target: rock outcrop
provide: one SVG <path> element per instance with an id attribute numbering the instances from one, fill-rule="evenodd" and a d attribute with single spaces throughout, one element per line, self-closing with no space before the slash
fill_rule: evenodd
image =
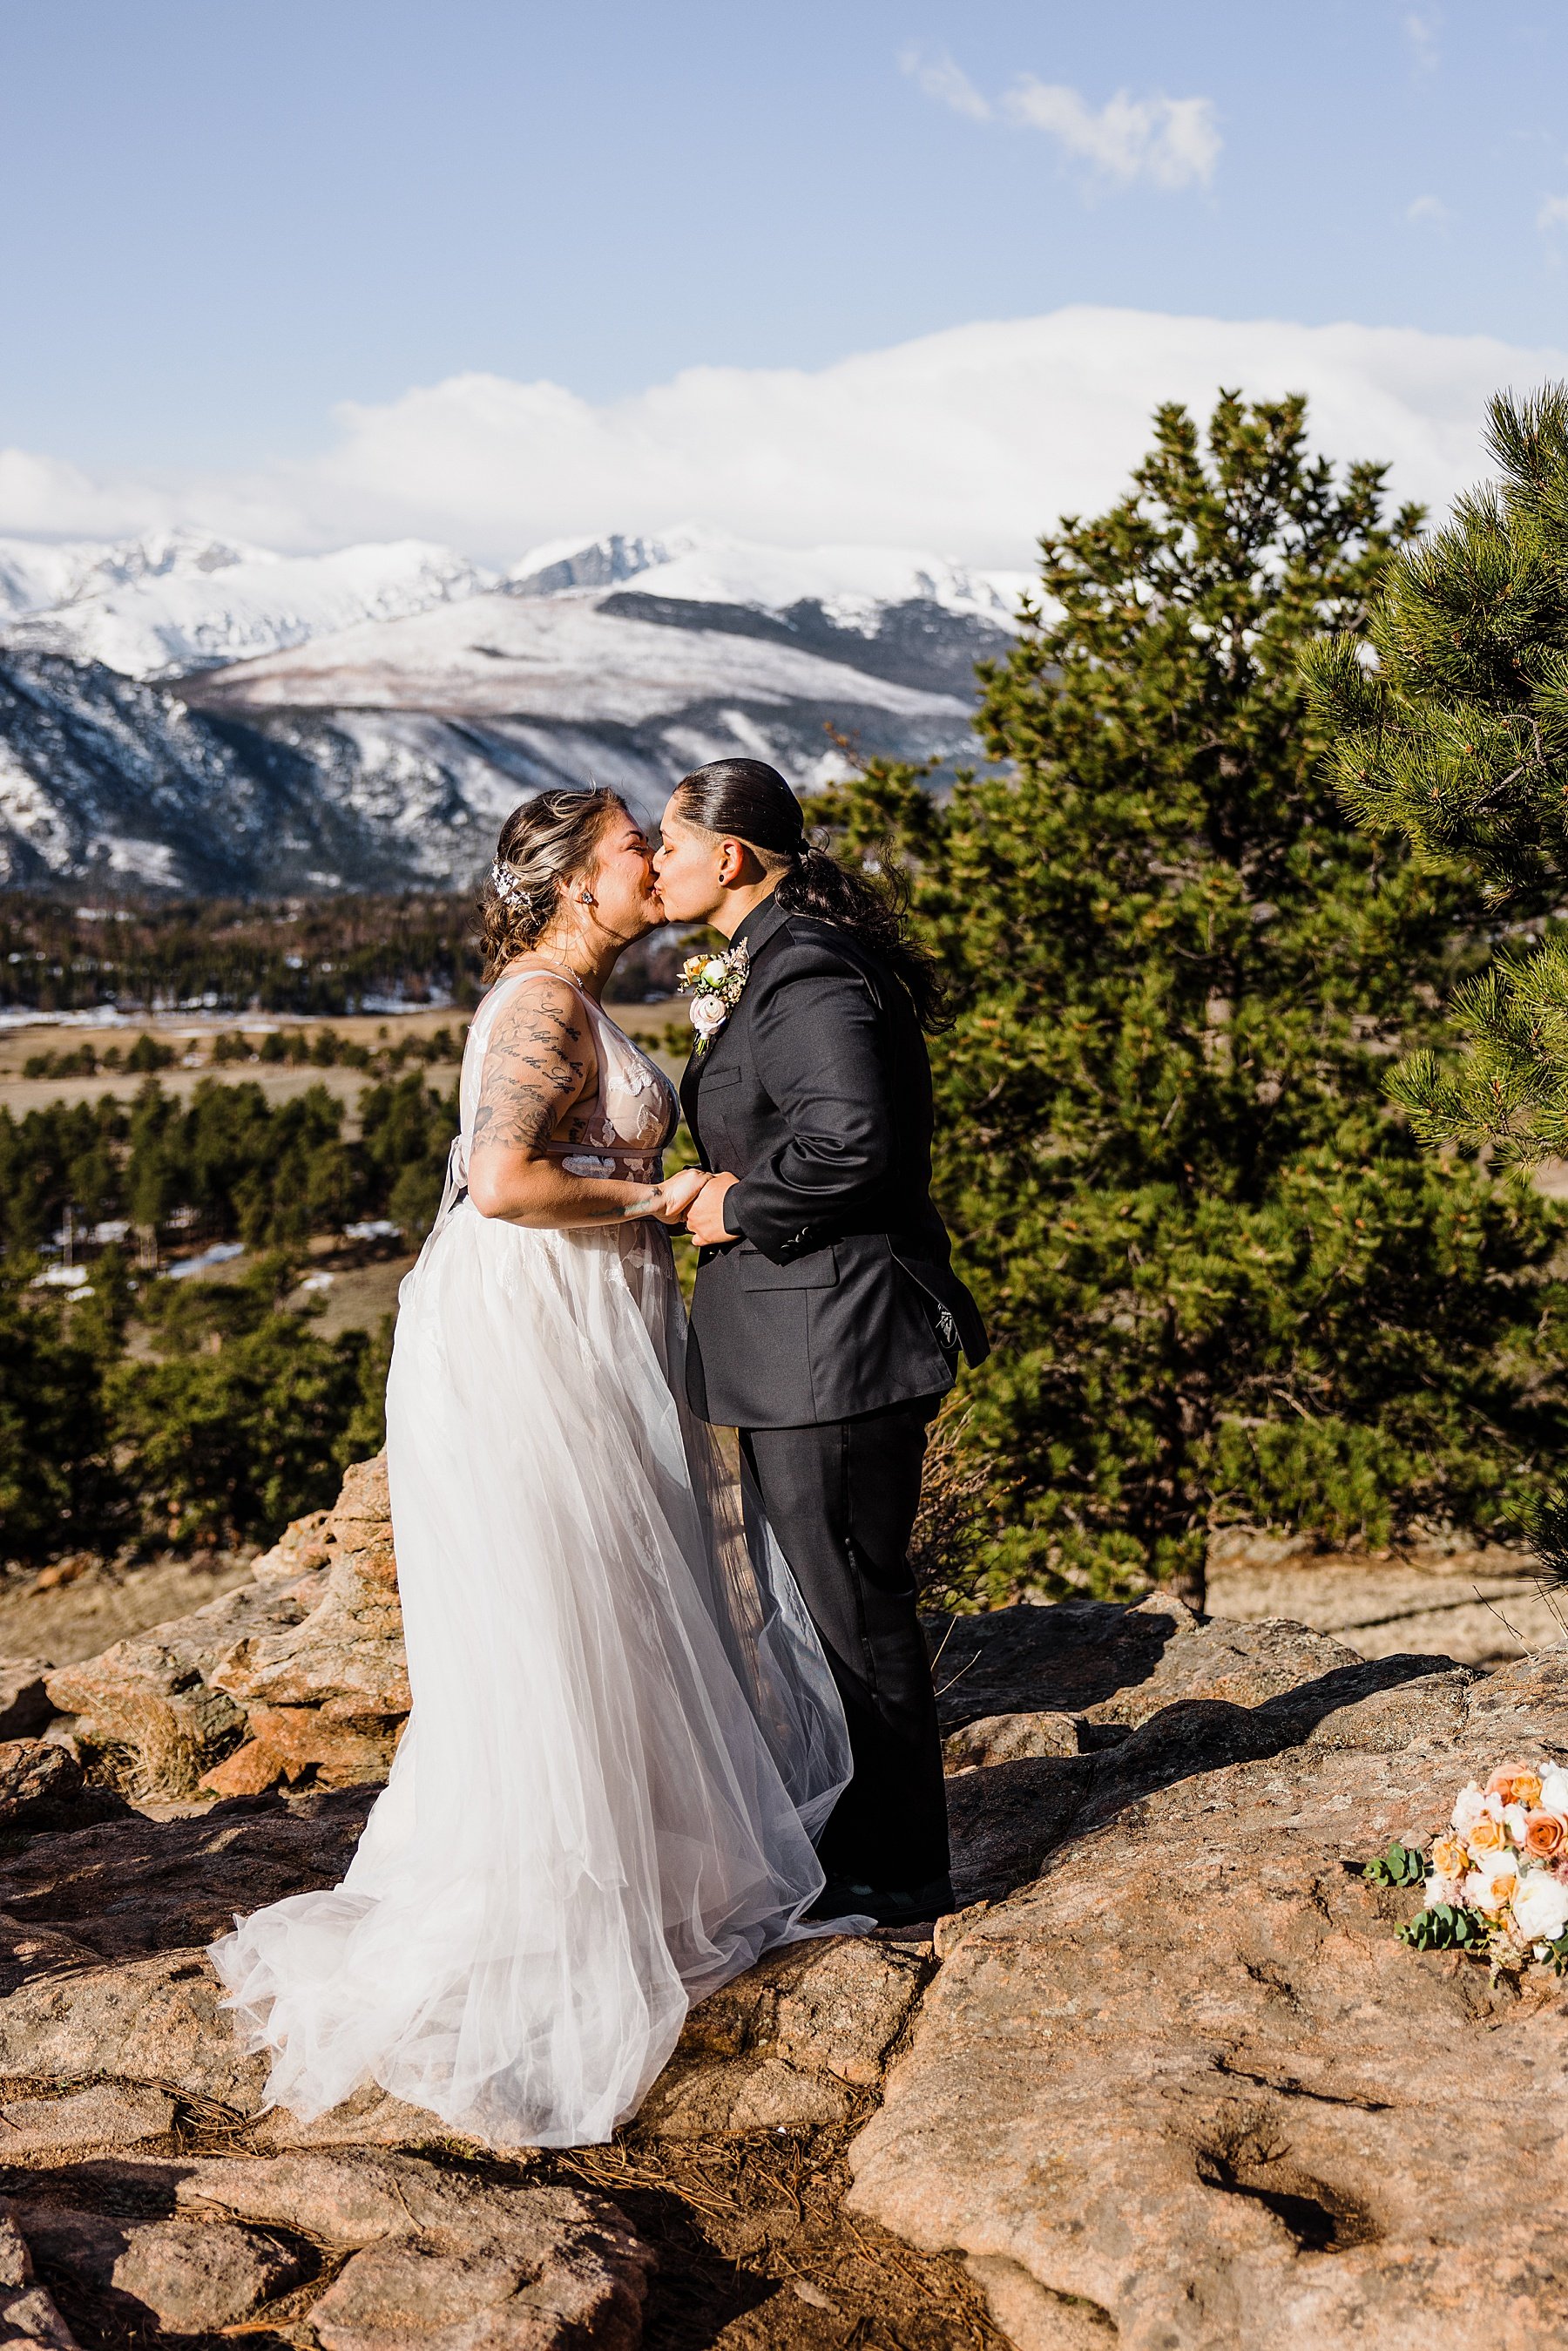
<path id="1" fill-rule="evenodd" d="M 349 1469 L 337 1502 L 318 1524 L 302 1521 L 258 1567 L 258 1579 L 280 1578 L 291 1573 L 293 1546 L 319 1543 L 326 1554 L 326 1587 L 316 1607 L 296 1625 L 245 1635 L 214 1666 L 212 1681 L 245 1710 L 249 1736 L 244 1745 L 204 1776 L 203 1784 L 220 1793 L 239 1794 L 307 1778 L 319 1786 L 342 1787 L 385 1778 L 411 1702 L 407 1675 L 384 1457 Z"/>
<path id="2" fill-rule="evenodd" d="M 805 1942 L 776 1952 L 692 2011 L 673 2058 L 640 2111 L 637 2128 L 658 2138 L 740 2137 L 760 2130 L 806 2130 L 844 2123 L 857 2109 L 857 2094 L 878 2084 L 888 2054 L 916 2005 L 930 1965 L 924 1953 L 890 1944 L 831 1938 Z"/>
<path id="3" fill-rule="evenodd" d="M 131 1806 L 112 1790 L 87 1784 L 81 1765 L 66 1748 L 47 1740 L 21 1739 L 0 1743 L 0 1835 L 78 1828 L 131 1817 Z"/>
<path id="4" fill-rule="evenodd" d="M 1400 2351 L 1457 2351 L 1478 2341 L 1542 2351 L 1568 2335 L 1567 2195 L 1557 2179 L 1568 2002 L 1543 1970 L 1516 1982 L 1458 1955 L 1413 1953 L 1394 1934 L 1416 1897 L 1367 1886 L 1355 1865 L 1397 1834 L 1428 1835 L 1461 1782 L 1516 1752 L 1568 1760 L 1568 1655 L 1484 1673 L 1434 1656 L 1366 1658 L 1300 1625 L 1209 1622 L 1160 1595 L 1130 1611 L 1083 1601 L 933 1625 L 961 1907 L 924 1940 L 814 1938 L 776 1953 L 693 2011 L 673 2058 L 615 2154 L 630 2179 L 701 2178 L 735 2146 L 794 2148 L 798 2179 L 849 2146 L 851 2228 L 892 2231 L 915 2262 L 956 2247 L 1016 2351 L 1279 2351 L 1347 2336 Z M 260 2325 L 325 2351 L 635 2340 L 648 2256 L 625 2222 L 543 2156 L 514 2156 L 503 2180 L 484 2153 L 373 2085 L 311 2125 L 265 2108 L 265 2060 L 239 2049 L 202 1947 L 239 1910 L 341 1877 L 408 1705 L 382 1476 L 366 1464 L 334 1510 L 293 1528 L 218 1628 L 212 1610 L 146 1638 L 116 1699 L 109 1657 L 70 1670 L 79 1749 L 148 1783 L 237 1790 L 192 1817 L 60 1824 L 20 1812 L 0 1858 L 0 2319 L 61 2351 L 108 2312 L 145 2340 Z M 24 1794 L 47 1752 L 26 1740 L 10 1769 Z"/>
<path id="5" fill-rule="evenodd" d="M 0 2229 L 0 2313 L 11 2332 L 64 2350 L 72 2342 L 40 2272 L 64 2304 L 138 2340 L 281 2329 L 333 2351 L 421 2350 L 484 2351 L 635 2351 L 652 2259 L 618 2210 L 600 2196 L 551 2186 L 504 2186 L 452 2173 L 401 2155 L 339 2153 L 95 2167 L 52 2174 L 45 2188 L 12 2197 Z"/>
<path id="6" fill-rule="evenodd" d="M 55 1710 L 47 1690 L 46 1679 L 50 1668 L 48 1661 L 37 1658 L 23 1658 L 0 1661 L 0 1742 L 33 1738 L 46 1729 Z"/>
<path id="7" fill-rule="evenodd" d="M 1392 1930 L 1413 1899 L 1368 1887 L 1352 1865 L 1397 1834 L 1430 1835 L 1463 1780 L 1511 1754 L 1568 1754 L 1568 1665 L 1518 1666 L 1488 1678 L 1430 1658 L 1344 1664 L 1299 1628 L 1210 1626 L 1173 1635 L 1146 1681 L 1087 1708 L 1138 1717 L 1131 1735 L 1098 1753 L 1006 1762 L 954 1782 L 955 1810 L 990 1837 L 993 1891 L 1013 1872 L 1030 1880 L 958 1925 L 877 2115 L 856 2143 L 854 2205 L 917 2244 L 961 2247 L 1020 2351 L 1118 2343 L 1144 2351 L 1266 2351 L 1351 2336 L 1397 2351 L 1490 2338 L 1532 2351 L 1568 2331 L 1568 2279 L 1558 2253 L 1568 2205 L 1552 2169 L 1568 2044 L 1568 2007 L 1549 1972 L 1493 1985 L 1475 1961 L 1407 1950 Z M 1149 1710 L 1162 1677 L 1183 1695 Z"/>
<path id="8" fill-rule="evenodd" d="M 77 2351 L 76 2342 L 49 2294 L 37 2280 L 27 2242 L 12 2220 L 0 2217 L 0 2339 L 18 2351 Z"/>
<path id="9" fill-rule="evenodd" d="M 297 1625 L 318 1601 L 326 1576 L 319 1571 L 286 1584 L 261 1583 L 238 1587 L 186 1616 L 116 1644 L 97 1657 L 53 1670 L 47 1680 L 48 1698 L 64 1717 L 77 1751 L 95 1772 L 135 1798 L 182 1798 L 193 1794 L 202 1773 L 245 1737 L 244 1708 L 212 1679 L 218 1664 L 245 1637 Z"/>
<path id="10" fill-rule="evenodd" d="M 410 1706 L 384 1458 L 350 1468 L 336 1506 L 293 1523 L 276 1546 L 256 1562 L 254 1580 L 185 1616 L 120 1642 L 96 1657 L 47 1674 L 47 1698 L 67 1720 L 50 1729 L 53 1739 L 66 1732 L 92 1775 L 140 1800 L 258 1794 L 281 1784 L 337 1788 L 384 1780 Z"/>

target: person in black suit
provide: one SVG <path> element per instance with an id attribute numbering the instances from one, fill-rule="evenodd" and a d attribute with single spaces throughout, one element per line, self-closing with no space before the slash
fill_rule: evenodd
<path id="1" fill-rule="evenodd" d="M 689 1400 L 704 1420 L 738 1428 L 745 1465 L 815 1624 L 848 1718 L 855 1771 L 818 1844 L 828 1883 L 816 1908 L 826 1917 L 857 1910 L 892 1924 L 951 1907 L 947 1820 L 935 1701 L 908 1555 L 929 1428 L 961 1355 L 981 1362 L 988 1344 L 973 1300 L 951 1270 L 949 1238 L 929 1196 L 933 1092 L 921 1024 L 940 1010 L 936 976 L 886 895 L 806 842 L 800 804 L 781 774 L 762 761 L 726 758 L 687 775 L 668 802 L 655 868 L 667 920 L 710 923 L 731 941 L 722 992 L 706 988 L 692 1008 L 701 1029 L 682 1083 L 682 1104 L 710 1181 L 687 1219 L 700 1249 L 688 1358 Z"/>

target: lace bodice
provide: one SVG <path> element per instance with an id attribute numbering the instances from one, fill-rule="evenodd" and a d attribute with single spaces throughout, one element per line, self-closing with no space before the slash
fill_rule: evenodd
<path id="1" fill-rule="evenodd" d="M 571 1174 L 620 1177 L 636 1181 L 657 1180 L 661 1173 L 660 1156 L 679 1120 L 679 1102 L 674 1088 L 648 1055 L 587 996 L 577 989 L 596 1047 L 597 1072 L 594 1095 L 579 1102 L 572 1115 L 578 1139 L 554 1143 L 546 1147 Z M 501 978 L 482 1001 L 471 1027 L 465 1049 L 461 1082 L 461 1156 L 465 1165 L 481 1093 L 484 1057 L 496 1014 L 516 988 L 535 978 L 558 978 L 565 975 L 529 970 Z"/>

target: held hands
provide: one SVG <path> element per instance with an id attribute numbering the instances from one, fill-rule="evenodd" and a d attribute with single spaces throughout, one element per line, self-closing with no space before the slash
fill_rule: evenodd
<path id="1" fill-rule="evenodd" d="M 693 1203 L 712 1179 L 706 1171 L 694 1166 L 680 1170 L 659 1186 L 655 1196 L 658 1204 L 647 1213 L 667 1227 L 679 1227 L 685 1223 Z"/>
<path id="2" fill-rule="evenodd" d="M 731 1173 L 711 1176 L 691 1205 L 686 1217 L 687 1232 L 699 1246 L 719 1246 L 736 1238 L 724 1223 L 724 1199 L 739 1179 Z"/>

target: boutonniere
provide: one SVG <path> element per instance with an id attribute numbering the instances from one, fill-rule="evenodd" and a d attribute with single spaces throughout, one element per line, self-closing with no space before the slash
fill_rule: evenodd
<path id="1" fill-rule="evenodd" d="M 749 977 L 750 961 L 748 946 L 743 942 L 721 956 L 696 955 L 687 958 L 681 968 L 678 992 L 691 996 L 690 1017 L 697 1034 L 696 1053 L 700 1058 L 727 1020 L 741 998 Z"/>

